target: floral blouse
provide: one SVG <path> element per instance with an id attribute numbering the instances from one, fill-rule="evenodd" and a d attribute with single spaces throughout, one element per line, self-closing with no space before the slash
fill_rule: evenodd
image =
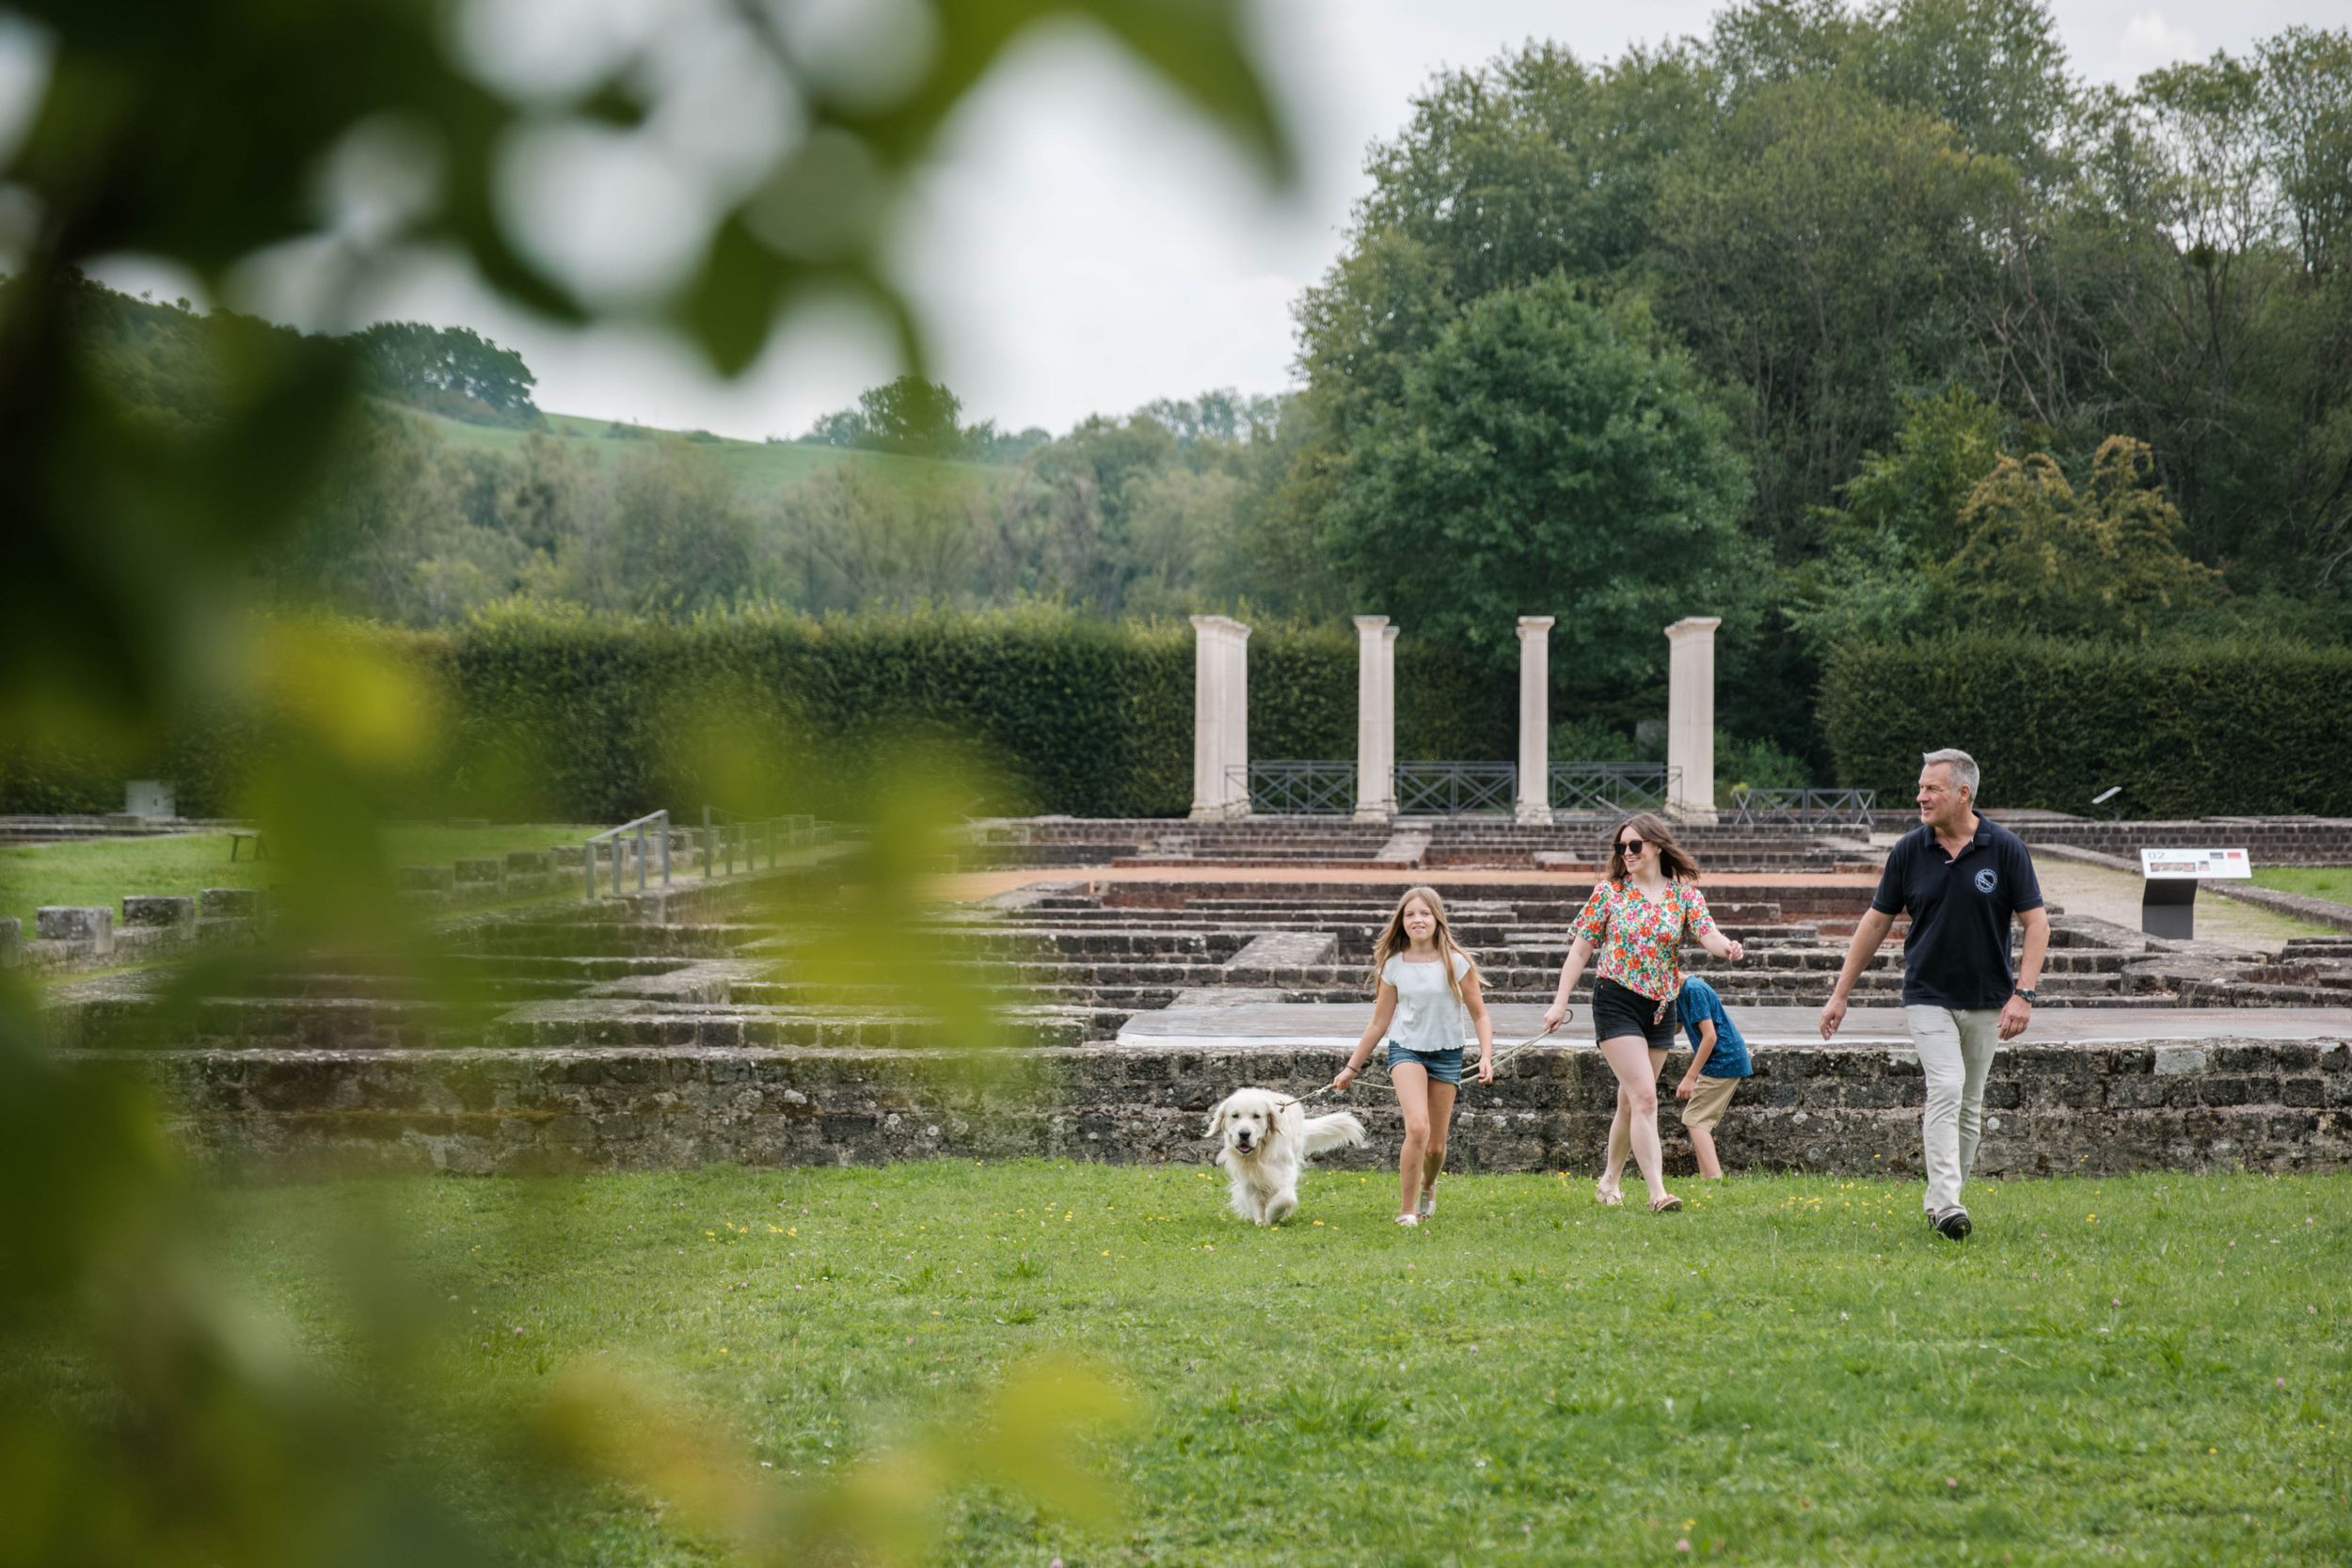
<path id="1" fill-rule="evenodd" d="M 1675 995 L 1681 982 L 1680 950 L 1684 937 L 1698 940 L 1717 929 L 1698 888 L 1680 880 L 1670 880 L 1665 899 L 1656 903 L 1645 897 L 1628 880 L 1598 882 L 1576 921 L 1574 934 L 1592 942 L 1598 956 L 1597 974 L 1661 1003 Z"/>

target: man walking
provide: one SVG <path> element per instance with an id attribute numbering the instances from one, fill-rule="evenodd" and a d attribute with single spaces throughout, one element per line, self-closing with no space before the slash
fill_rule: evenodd
<path id="1" fill-rule="evenodd" d="M 1976 814 L 1979 768 L 1967 752 L 1947 749 L 1924 753 L 1916 798 L 1920 823 L 1891 849 L 1868 911 L 1861 919 L 1820 1024 L 1825 1041 L 1840 1028 L 1853 983 L 1891 929 L 1896 912 L 1910 912 L 1901 998 L 1908 1030 L 1927 1079 L 1922 1128 L 1927 1217 L 1939 1234 L 1955 1241 L 1967 1237 L 1971 1222 L 1959 1196 L 1979 1142 L 1985 1084 L 1999 1041 L 2017 1037 L 2027 1026 L 2049 939 L 2049 922 L 2028 852 L 2013 833 Z M 2012 917 L 2025 927 L 2024 951 L 2014 981 L 2008 961 Z"/>

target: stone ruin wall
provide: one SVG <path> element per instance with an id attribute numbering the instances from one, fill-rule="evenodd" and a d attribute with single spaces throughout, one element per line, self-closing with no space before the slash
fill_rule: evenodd
<path id="1" fill-rule="evenodd" d="M 1298 1090 L 1328 1078 L 1330 1052 L 1273 1049 L 1231 1052 L 1094 1046 L 1003 1053 L 840 1051 L 719 1043 L 654 1049 L 392 1051 L 358 1059 L 341 1052 L 96 1053 L 150 1074 L 177 1110 L 173 1131 L 200 1160 L 288 1172 L 360 1170 L 496 1173 L 675 1169 L 724 1161 L 755 1167 L 878 1163 L 935 1156 L 1075 1158 L 1120 1163 L 1202 1162 L 1214 1152 L 1201 1132 L 1208 1109 L 1234 1086 L 1263 1085 Z M 2352 1166 L 2352 1025 L 2343 1039 L 2302 1042 L 2214 1040 L 2189 1047 L 2005 1047 L 1989 1086 L 1980 1176 L 2111 1175 L 2153 1170 L 2326 1171 Z M 1923 1081 L 1915 1057 L 1879 1048 L 1761 1050 L 1717 1138 L 1728 1169 L 1916 1176 Z M 1606 1138 L 1615 1085 L 1591 1049 L 1536 1048 L 1517 1058 L 1491 1090 L 1466 1085 L 1450 1148 L 1452 1168 L 1472 1172 L 1587 1170 Z M 1346 1102 L 1373 1130 L 1374 1147 L 1333 1157 L 1339 1167 L 1388 1168 L 1400 1130 L 1394 1105 L 1375 1085 Z M 1660 1121 L 1671 1172 L 1692 1169 L 1687 1141 L 1662 1095 Z M 1679 1052 L 1668 1061 L 1669 1081 L 1688 1061 Z"/>

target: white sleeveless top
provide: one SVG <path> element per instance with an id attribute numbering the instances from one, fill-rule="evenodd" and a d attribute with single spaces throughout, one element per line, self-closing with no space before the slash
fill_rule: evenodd
<path id="1" fill-rule="evenodd" d="M 1446 980 L 1441 962 L 1408 962 L 1400 955 L 1390 958 L 1381 973 L 1381 978 L 1395 989 L 1399 997 L 1387 1037 L 1408 1049 L 1424 1053 L 1464 1049 L 1470 1027 L 1468 1009 Z M 1468 974 L 1471 965 L 1468 957 L 1456 951 L 1452 958 L 1456 977 Z"/>

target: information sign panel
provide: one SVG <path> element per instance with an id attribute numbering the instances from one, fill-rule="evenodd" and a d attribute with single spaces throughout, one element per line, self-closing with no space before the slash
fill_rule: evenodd
<path id="1" fill-rule="evenodd" d="M 2141 848 L 2139 852 L 2143 876 L 2151 879 L 2250 879 L 2252 872 L 2249 856 L 2244 848 Z"/>
<path id="2" fill-rule="evenodd" d="M 2198 884 L 2204 879 L 2251 879 L 2250 858 L 2245 848 L 2141 848 L 2139 852 L 2143 877 L 2143 931 L 2150 935 L 2174 940 L 2193 940 L 2194 904 Z"/>

